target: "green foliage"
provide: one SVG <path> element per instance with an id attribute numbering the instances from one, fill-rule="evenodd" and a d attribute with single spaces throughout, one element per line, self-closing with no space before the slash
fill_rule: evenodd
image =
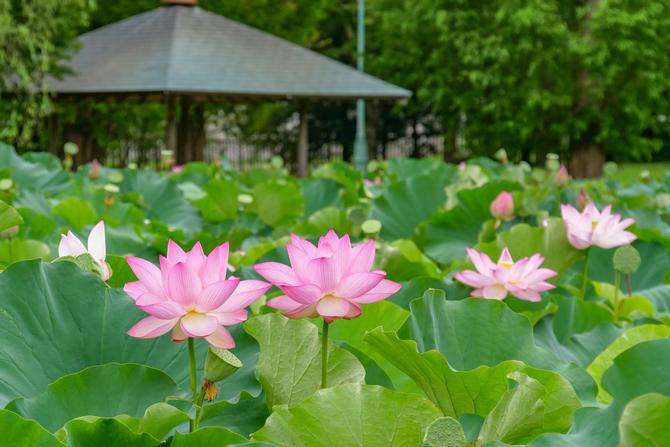
<path id="1" fill-rule="evenodd" d="M 177 386 L 171 378 L 161 371 L 143 366 L 131 364 L 107 364 L 92 367 L 71 375 L 65 376 L 48 386 L 45 392 L 30 398 L 18 398 L 9 403 L 7 408 L 25 417 L 37 420 L 43 426 L 53 432 L 65 424 L 68 420 L 87 415 L 111 417 L 122 414 L 134 417 L 142 416 L 149 405 L 155 402 L 161 401 L 176 392 Z M 118 393 L 119 389 L 124 389 L 124 393 Z"/>
<path id="2" fill-rule="evenodd" d="M 106 419 L 102 418 L 91 421 L 78 419 L 69 422 L 64 428 L 68 447 L 83 447 L 95 445 L 105 445 L 105 443 L 114 443 L 111 445 L 121 445 L 131 447 L 158 447 L 161 443 L 150 435 L 142 433 L 135 433 L 122 423 L 115 419 Z"/>
<path id="3" fill-rule="evenodd" d="M 4 409 L 0 409 L 0 428 L 3 435 L 3 441 L 9 445 L 19 447 L 64 447 L 64 445 L 50 433 L 36 422 L 30 419 L 26 419 L 11 411 Z"/>
<path id="4" fill-rule="evenodd" d="M 262 429 L 254 434 L 252 439 L 271 442 L 280 447 L 308 446 L 321 447 L 347 447 L 360 444 L 364 438 L 366 447 L 397 447 L 420 444 L 424 430 L 440 413 L 427 399 L 415 395 L 395 392 L 376 386 L 353 384 L 345 384 L 337 387 L 321 390 L 300 404 L 291 408 L 279 407 L 270 417 Z M 390 426 L 395 428 L 391 430 L 383 428 Z"/>
<path id="5" fill-rule="evenodd" d="M 598 397 L 600 401 L 607 403 L 611 402 L 611 397 L 602 387 L 602 374 L 612 366 L 614 360 L 619 354 L 640 343 L 651 340 L 666 338 L 670 335 L 670 327 L 663 325 L 643 325 L 630 328 L 622 334 L 611 344 L 596 357 L 588 367 L 587 371 L 596 381 L 599 387 L 599 392 Z"/>
<path id="6" fill-rule="evenodd" d="M 569 183 L 559 189 L 546 183 L 546 171 L 472 159 L 464 172 L 436 160 L 398 160 L 374 165 L 375 185 L 364 184 L 358 172 L 340 162 L 322 165 L 308 179 L 294 179 L 277 165 L 242 173 L 204 163 L 188 164 L 180 174 L 141 170 L 104 170 L 105 180 L 89 178 L 86 172 L 64 173 L 54 156 L 16 153 L 0 146 L 0 191 L 8 224 L 23 222 L 0 241 L 0 345 L 0 406 L 0 431 L 13 445 L 76 446 L 117 444 L 134 446 L 209 445 L 370 445 L 475 446 L 527 445 L 537 447 L 646 445 L 644 439 L 663 440 L 668 390 L 670 294 L 668 205 L 656 199 L 670 193 L 670 178 L 624 186 L 616 179 Z M 329 388 L 322 390 L 320 320 L 290 320 L 265 306 L 266 300 L 282 293 L 274 289 L 250 306 L 248 322 L 229 327 L 236 347 L 214 354 L 203 340 L 196 340 L 197 387 L 207 378 L 211 400 L 192 406 L 186 345 L 172 342 L 169 335 L 143 340 L 125 334 L 144 314 L 121 289 L 136 279 L 123 256 L 132 255 L 155 261 L 172 238 L 187 249 L 200 240 L 206 252 L 230 240 L 230 276 L 258 279 L 252 267 L 257 262 L 288 262 L 285 246 L 293 232 L 314 242 L 333 226 L 356 244 L 372 238 L 376 249 L 372 270 L 385 270 L 387 279 L 402 283 L 403 289 L 385 301 L 363 304 L 360 317 L 333 321 L 329 327 Z M 581 281 L 581 252 L 569 247 L 557 204 L 573 202 L 581 186 L 600 204 L 611 202 L 616 213 L 636 217 L 634 249 L 640 254 L 640 267 L 630 274 L 631 297 L 624 281 L 617 296 L 614 286 L 614 250 L 592 249 L 586 300 L 575 299 L 575 285 Z M 456 272 L 471 268 L 463 247 L 474 246 L 495 258 L 507 246 L 515 259 L 538 252 L 546 258 L 544 265 L 560 272 L 552 281 L 557 287 L 534 303 L 508 297 L 503 301 L 466 298 L 472 290 L 453 279 Z M 106 221 L 107 260 L 114 273 L 106 284 L 89 271 L 98 268 L 89 255 L 46 264 L 55 256 L 60 234 L 72 228 L 82 237 L 98 218 Z M 501 190 L 513 190 L 518 216 L 498 225 L 490 218 L 489 204 Z M 382 231 L 361 227 L 384 207 Z M 200 406 L 199 430 L 187 435 L 187 424 Z M 410 238 L 395 239 L 394 231 L 406 231 L 412 225 Z M 119 192 L 103 186 L 115 174 Z M 619 313 L 615 322 L 613 307 L 616 297 Z M 430 206 L 415 204 L 425 196 Z"/>
<path id="7" fill-rule="evenodd" d="M 638 397 L 629 402 L 625 408 L 619 424 L 621 436 L 621 441 L 623 445 L 634 447 L 660 447 L 670 445 L 670 433 L 663 427 L 670 416 L 670 397 L 654 393 L 650 393 Z"/>
<path id="8" fill-rule="evenodd" d="M 276 405 L 295 405 L 314 393 L 321 385 L 321 347 L 317 327 L 310 322 L 302 320 L 291 320 L 277 314 L 270 314 L 253 318 L 244 324 L 245 330 L 257 340 L 261 350 L 258 362 L 259 378 L 265 392 L 268 408 L 272 409 Z M 352 354 L 331 344 L 328 353 L 328 386 L 351 382 L 362 383 L 365 375 L 364 369 Z"/>
<path id="9" fill-rule="evenodd" d="M 540 159 L 548 152 L 570 153 L 586 145 L 599 145 L 607 154 L 621 159 L 649 157 L 659 146 L 658 133 L 662 126 L 656 117 L 662 109 L 667 114 L 667 104 L 669 58 L 670 10 L 666 1 L 633 2 L 613 1 L 584 2 L 544 1 L 540 0 L 499 2 L 491 1 L 465 2 L 457 0 L 380 0 L 375 2 L 379 24 L 373 35 L 375 50 L 379 52 L 372 64 L 376 74 L 385 75 L 416 91 L 422 104 L 430 104 L 445 125 L 445 132 L 449 138 L 464 137 L 464 149 L 477 154 L 491 154 L 498 148 L 505 148 L 514 159 L 527 158 L 532 154 Z"/>
<path id="10" fill-rule="evenodd" d="M 170 445 L 172 447 L 193 447 L 204 446 L 227 445 L 247 442 L 247 439 L 240 435 L 232 432 L 224 428 L 218 427 L 206 427 L 196 430 L 195 432 L 184 435 L 176 433 Z"/>
<path id="11" fill-rule="evenodd" d="M 79 31 L 87 22 L 87 2 L 83 0 L 29 0 L 18 2 L 10 0 L 0 0 L 0 140 L 19 144 L 24 147 L 30 145 L 41 122 L 52 109 L 48 91 L 48 77 L 64 73 L 63 61 L 76 46 L 76 38 Z"/>
<path id="12" fill-rule="evenodd" d="M 23 223 L 23 219 L 19 213 L 13 208 L 6 203 L 0 200 L 0 231 L 4 231 L 10 228 Z"/>
<path id="13" fill-rule="evenodd" d="M 255 208 L 261 220 L 268 225 L 273 227 L 290 225 L 296 219 L 303 215 L 304 199 L 299 188 L 295 183 L 283 181 L 270 181 L 255 185 L 253 190 L 255 201 Z"/>
<path id="14" fill-rule="evenodd" d="M 185 354 L 183 346 L 175 344 L 164 338 L 147 340 L 130 339 L 125 333 L 142 315 L 129 298 L 117 290 L 108 290 L 100 280 L 93 275 L 79 271 L 76 265 L 68 262 L 45 264 L 38 261 L 16 263 L 0 275 L 0 300 L 3 304 L 0 319 L 4 337 L 14 341 L 0 345 L 0 358 L 15 360 L 0 362 L 0 372 L 5 379 L 0 385 L 0 405 L 20 396 L 34 396 L 46 390 L 47 386 L 66 374 L 71 374 L 90 366 L 111 362 L 138 363 L 159 368 L 168 373 L 177 383 L 185 383 L 188 376 L 188 366 L 179 361 Z"/>

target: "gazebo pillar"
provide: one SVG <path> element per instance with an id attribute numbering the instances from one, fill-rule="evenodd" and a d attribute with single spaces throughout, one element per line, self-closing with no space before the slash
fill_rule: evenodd
<path id="1" fill-rule="evenodd" d="M 173 156 L 177 157 L 178 124 L 177 119 L 177 97 L 173 95 L 167 95 L 166 100 L 166 149 L 172 151 Z M 184 162 L 177 159 L 177 163 Z"/>
<path id="2" fill-rule="evenodd" d="M 297 150 L 297 155 L 298 173 L 299 177 L 306 177 L 308 172 L 309 156 L 308 149 L 309 151 L 308 121 L 306 110 L 307 108 L 304 101 L 300 101 L 298 104 L 299 114 L 299 130 Z"/>

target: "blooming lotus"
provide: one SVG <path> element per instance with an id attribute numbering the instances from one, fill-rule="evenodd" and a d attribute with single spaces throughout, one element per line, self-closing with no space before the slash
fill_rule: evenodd
<path id="1" fill-rule="evenodd" d="M 590 202 L 581 213 L 570 205 L 561 204 L 561 213 L 566 226 L 567 234 L 570 244 L 577 249 L 585 249 L 595 245 L 606 249 L 629 244 L 637 238 L 634 234 L 624 230 L 636 221 L 631 218 L 621 220 L 620 214 L 611 214 L 611 205 L 606 206 L 602 211 L 598 210 L 594 203 Z"/>
<path id="2" fill-rule="evenodd" d="M 188 338 L 205 338 L 211 345 L 223 349 L 229 349 L 235 346 L 232 336 L 224 326 L 234 325 L 247 319 L 246 307 L 265 293 L 272 286 L 262 281 L 253 280 L 243 281 L 234 277 L 226 279 L 229 250 L 229 244 L 225 243 L 216 248 L 206 257 L 199 242 L 187 253 L 171 240 L 168 245 L 167 257 L 160 256 L 160 269 L 144 259 L 133 257 L 125 258 L 139 280 L 125 285 L 124 290 L 135 302 L 138 307 L 149 314 L 130 329 L 127 334 L 137 338 L 153 338 L 164 334 L 171 330 L 173 341 L 182 341 Z"/>
<path id="3" fill-rule="evenodd" d="M 58 249 L 59 257 L 69 256 L 76 257 L 88 253 L 96 262 L 100 269 L 102 278 L 105 282 L 111 275 L 111 271 L 105 260 L 106 256 L 106 249 L 105 226 L 104 221 L 99 221 L 93 228 L 89 234 L 87 242 L 87 248 L 70 230 L 66 234 L 62 234 Z"/>
<path id="4" fill-rule="evenodd" d="M 511 193 L 506 191 L 502 191 L 492 202 L 490 206 L 490 211 L 493 217 L 499 220 L 510 220 L 514 218 L 514 204 L 513 197 Z"/>
<path id="5" fill-rule="evenodd" d="M 555 286 L 545 281 L 550 278 L 557 275 L 556 271 L 540 267 L 545 259 L 538 253 L 514 262 L 507 248 L 504 249 L 496 264 L 487 255 L 469 248 L 466 250 L 477 271 L 465 270 L 456 274 L 455 279 L 476 289 L 470 294 L 475 297 L 501 300 L 505 299 L 508 293 L 520 299 L 528 301 L 541 301 L 540 293 L 554 288 Z"/>
<path id="6" fill-rule="evenodd" d="M 374 241 L 368 241 L 352 248 L 348 234 L 340 239 L 333 230 L 319 240 L 317 246 L 295 235 L 287 246 L 287 250 L 291 266 L 273 262 L 268 262 L 255 265 L 254 270 L 281 290 L 285 294 L 272 299 L 266 304 L 270 307 L 286 311 L 285 316 L 292 318 L 314 317 L 321 316 L 328 322 L 341 318 L 350 319 L 359 316 L 361 312 L 361 304 L 376 302 L 385 299 L 399 290 L 400 284 L 385 279 L 386 273 L 382 271 L 371 271 L 375 253 Z"/>

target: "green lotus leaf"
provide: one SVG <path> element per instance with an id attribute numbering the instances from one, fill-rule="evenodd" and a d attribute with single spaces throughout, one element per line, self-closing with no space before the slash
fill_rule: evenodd
<path id="1" fill-rule="evenodd" d="M 132 193 L 137 195 L 139 203 L 145 210 L 147 218 L 160 222 L 169 228 L 181 230 L 188 234 L 192 234 L 202 229 L 202 223 L 197 209 L 187 201 L 183 194 L 172 180 L 152 171 L 124 170 L 121 189 L 124 194 Z"/>
<path id="2" fill-rule="evenodd" d="M 87 225 L 94 224 L 100 220 L 96 214 L 95 210 L 90 202 L 77 197 L 68 197 L 60 202 L 52 208 L 52 214 L 63 219 L 68 222 L 73 230 L 79 232 L 84 229 Z"/>
<path id="3" fill-rule="evenodd" d="M 519 184 L 504 181 L 488 183 L 476 189 L 466 189 L 458 192 L 455 206 L 448 210 L 441 210 L 432 215 L 422 226 L 419 231 L 418 244 L 424 251 L 426 255 L 443 264 L 449 264 L 454 261 L 464 259 L 466 255 L 465 248 L 476 245 L 479 241 L 479 235 L 483 224 L 492 218 L 489 208 L 491 203 L 501 191 L 513 191 L 519 189 Z M 423 201 L 415 198 L 424 195 L 416 195 L 412 200 L 419 202 Z M 402 209 L 398 212 L 406 213 L 406 210 Z"/>
<path id="4" fill-rule="evenodd" d="M 467 414 L 474 414 L 488 418 L 491 412 L 505 413 L 514 412 L 506 408 L 508 403 L 500 404 L 508 392 L 508 378 L 514 379 L 522 376 L 521 381 L 537 383 L 528 387 L 539 389 L 537 398 L 542 402 L 537 409 L 533 405 L 514 417 L 528 418 L 528 424 L 521 428 L 504 428 L 497 422 L 488 422 L 493 425 L 487 428 L 494 432 L 483 436 L 486 441 L 499 439 L 517 441 L 521 439 L 528 441 L 542 432 L 565 431 L 570 427 L 573 412 L 582 405 L 570 383 L 560 375 L 554 372 L 532 368 L 519 361 L 506 361 L 494 366 L 482 366 L 466 371 L 456 371 L 451 368 L 445 358 L 436 350 L 420 353 L 415 342 L 410 340 L 400 340 L 395 333 L 378 330 L 368 334 L 365 339 L 391 363 L 412 378 L 432 401 L 440 408 L 444 415 L 457 418 Z M 492 416 L 493 420 L 503 418 L 500 413 Z"/>
<path id="5" fill-rule="evenodd" d="M 602 387 L 602 377 L 606 370 L 612 365 L 614 360 L 619 354 L 640 343 L 651 340 L 666 338 L 670 337 L 670 327 L 663 325 L 644 325 L 629 328 L 595 358 L 592 363 L 588 366 L 587 371 L 594 379 L 599 387 L 598 399 L 602 402 L 607 403 L 611 402 L 611 397 Z"/>
<path id="6" fill-rule="evenodd" d="M 424 297 L 411 302 L 411 316 L 408 324 L 413 338 L 415 339 L 421 352 L 437 349 L 447 358 L 450 365 L 457 370 L 467 370 L 483 365 L 493 366 L 506 360 L 519 360 L 536 367 L 549 367 L 557 359 L 551 353 L 540 348 L 534 342 L 532 327 L 528 319 L 512 311 L 504 302 L 472 298 L 458 301 L 448 301 L 442 291 L 427 291 Z"/>
<path id="7" fill-rule="evenodd" d="M 15 413 L 9 410 L 4 409 L 0 409 L 0 430 L 3 445 L 14 447 L 65 447 L 65 445 L 34 420 L 26 419 Z"/>
<path id="8" fill-rule="evenodd" d="M 409 312 L 389 301 L 380 301 L 380 302 L 364 305 L 361 316 L 351 320 L 339 320 L 332 322 L 328 336 L 333 340 L 342 341 L 364 355 L 359 357 L 366 368 L 366 375 L 367 383 L 370 383 L 370 368 L 376 367 L 381 368 L 391 382 L 395 390 L 407 392 L 418 392 L 416 385 L 403 373 L 376 351 L 365 339 L 366 333 L 377 328 L 382 328 L 386 331 L 397 331 L 401 329 L 409 317 Z"/>
<path id="9" fill-rule="evenodd" d="M 244 443 L 248 440 L 240 435 L 222 427 L 205 427 L 199 429 L 192 433 L 186 434 L 176 433 L 172 440 L 170 447 L 190 447 L 213 446 L 223 446 L 240 443 Z"/>
<path id="10" fill-rule="evenodd" d="M 446 194 L 444 190 L 445 183 L 443 178 L 431 174 L 403 179 L 387 187 L 380 196 L 374 199 L 371 211 L 371 217 L 380 221 L 382 225 L 381 235 L 385 240 L 406 239 L 414 236 L 417 225 L 432 215 L 438 208 L 443 207 L 446 201 Z"/>
<path id="11" fill-rule="evenodd" d="M 304 217 L 308 218 L 318 211 L 328 207 L 337 208 L 341 207 L 340 191 L 342 190 L 342 186 L 333 180 L 325 179 L 311 179 L 302 182 L 301 187 L 305 205 L 304 213 Z"/>
<path id="12" fill-rule="evenodd" d="M 77 419 L 71 421 L 65 425 L 64 430 L 68 447 L 114 446 L 135 447 L 158 447 L 163 443 L 146 433 L 135 433 L 124 424 L 116 419 L 110 418 L 100 418 L 92 421 Z"/>
<path id="13" fill-rule="evenodd" d="M 670 432 L 667 427 L 670 419 L 670 397 L 655 393 L 650 393 L 638 397 L 630 401 L 625 407 L 619 423 L 619 427 L 621 438 L 621 445 L 633 447 L 665 447 L 670 446 Z"/>
<path id="14" fill-rule="evenodd" d="M 165 371 L 179 384 L 188 386 L 188 357 L 185 345 L 171 342 L 169 336 L 143 340 L 130 338 L 125 332 L 145 315 L 123 291 L 107 288 L 99 278 L 80 269 L 70 261 L 49 264 L 38 261 L 27 261 L 14 264 L 0 274 L 0 372 L 0 406 L 17 397 L 34 396 L 46 390 L 47 386 L 65 375 L 75 373 L 91 366 L 114 362 L 143 364 Z M 198 343 L 199 359 L 204 359 L 207 343 Z"/>
<path id="15" fill-rule="evenodd" d="M 4 201 L 0 201 L 0 232 L 4 231 L 10 228 L 18 225 L 23 223 L 23 219 L 17 210 L 10 206 L 6 203 Z"/>
<path id="16" fill-rule="evenodd" d="M 239 188 L 234 180 L 212 179 L 205 185 L 203 189 L 206 193 L 205 197 L 195 201 L 194 203 L 200 210 L 204 219 L 210 222 L 217 222 L 229 219 L 237 219 L 239 206 L 237 197 L 239 193 Z"/>
<path id="17" fill-rule="evenodd" d="M 18 156 L 12 147 L 0 142 L 0 169 L 10 169 L 12 178 L 20 189 L 30 189 L 44 193 L 55 193 L 68 189 L 70 181 L 67 174 L 60 168 L 60 163 L 56 157 L 51 154 L 44 154 L 40 160 L 38 160 L 29 156 L 23 157 Z"/>
<path id="18" fill-rule="evenodd" d="M 87 368 L 80 372 L 64 376 L 47 387 L 46 391 L 31 398 L 18 398 L 10 402 L 7 408 L 23 416 L 36 420 L 47 429 L 54 432 L 64 425 L 68 420 L 84 416 L 112 417 L 123 414 L 133 417 L 141 417 L 152 404 L 163 401 L 169 396 L 178 392 L 177 384 L 167 375 L 159 370 L 142 365 L 110 363 Z"/>
<path id="19" fill-rule="evenodd" d="M 250 319 L 243 324 L 246 332 L 256 339 L 260 346 L 260 355 L 257 366 L 259 378 L 266 396 L 267 405 L 270 409 L 277 405 L 294 405 L 308 397 L 321 387 L 321 343 L 318 328 L 307 320 L 292 320 L 278 314 L 265 314 Z M 353 354 L 330 343 L 328 357 L 328 386 L 351 382 L 358 383 L 364 380 L 365 370 Z"/>
<path id="20" fill-rule="evenodd" d="M 51 253 L 49 247 L 41 241 L 29 239 L 12 238 L 8 239 L 0 240 L 0 265 L 7 266 L 14 263 L 27 260 L 36 259 L 45 259 L 49 258 Z"/>
<path id="21" fill-rule="evenodd" d="M 320 390 L 298 405 L 291 407 L 277 407 L 262 429 L 253 434 L 252 440 L 268 442 L 279 447 L 349 447 L 363 444 L 367 447 L 400 447 L 421 445 L 425 428 L 441 414 L 429 400 L 417 395 L 396 392 L 377 386 L 357 384 L 344 384 L 336 387 Z"/>
<path id="22" fill-rule="evenodd" d="M 289 225 L 299 218 L 303 216 L 304 203 L 304 199 L 299 187 L 296 183 L 283 181 L 283 182 L 272 180 L 255 185 L 253 190 L 255 201 L 255 209 L 262 221 L 266 224 L 272 227 L 284 226 Z"/>
<path id="23" fill-rule="evenodd" d="M 254 397 L 247 393 L 242 393 L 238 401 L 234 402 L 222 401 L 204 405 L 200 421 L 199 427 L 224 427 L 235 433 L 248 437 L 252 433 L 261 428 L 270 414 L 265 402 L 265 395 L 263 394 Z"/>
<path id="24" fill-rule="evenodd" d="M 614 399 L 614 403 L 622 407 L 634 398 L 647 393 L 659 393 L 670 396 L 670 370 L 666 367 L 670 361 L 670 339 L 663 338 L 655 340 L 646 341 L 636 344 L 624 351 L 615 358 L 612 365 L 602 376 L 602 386 Z"/>
<path id="25" fill-rule="evenodd" d="M 494 242 L 482 244 L 476 248 L 486 253 L 494 260 L 498 258 L 502 249 L 508 248 L 514 260 L 532 256 L 536 253 L 540 253 L 545 259 L 542 266 L 562 273 L 583 256 L 582 252 L 573 248 L 568 241 L 565 226 L 562 219 L 557 217 L 547 218 L 540 227 L 532 227 L 527 224 L 519 224 L 514 226 L 509 230 L 498 234 Z"/>

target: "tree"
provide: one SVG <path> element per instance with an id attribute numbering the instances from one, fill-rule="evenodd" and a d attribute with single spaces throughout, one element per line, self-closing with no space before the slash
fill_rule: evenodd
<path id="1" fill-rule="evenodd" d="M 666 1 L 580 0 L 510 0 L 503 2 L 488 0 L 473 2 L 465 0 L 387 0 L 383 29 L 384 38 L 389 44 L 381 48 L 383 61 L 396 61 L 395 73 L 412 81 L 421 101 L 430 102 L 444 124 L 446 134 L 462 136 L 465 149 L 471 154 L 491 154 L 501 147 L 517 159 L 541 161 L 546 152 L 557 152 L 574 159 L 572 170 L 575 175 L 595 175 L 600 169 L 590 170 L 604 155 L 617 160 L 648 158 L 661 144 L 655 136 L 659 125 L 657 116 L 668 115 L 670 78 L 666 75 L 670 68 L 670 4 Z"/>
<path id="2" fill-rule="evenodd" d="M 87 23 L 86 0 L 26 0 L 20 1 L 0 0 L 0 140 L 24 146 L 34 146 L 36 132 L 51 109 L 47 83 L 48 77 L 62 75 L 65 71 L 63 61 L 76 46 L 76 37 L 80 28 Z"/>

